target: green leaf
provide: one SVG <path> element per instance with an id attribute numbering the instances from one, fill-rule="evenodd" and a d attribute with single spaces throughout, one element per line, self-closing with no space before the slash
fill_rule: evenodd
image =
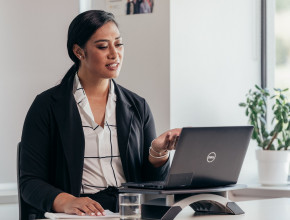
<path id="1" fill-rule="evenodd" d="M 282 131 L 282 138 L 285 142 L 286 138 L 285 133 L 286 132 Z M 279 138 L 279 140 L 280 140 L 280 139 Z"/>
<path id="2" fill-rule="evenodd" d="M 281 132 L 283 127 L 283 124 L 282 123 L 278 123 L 278 125 L 277 123 L 274 129 L 277 133 Z"/>
<path id="3" fill-rule="evenodd" d="M 263 90 L 257 85 L 254 86 L 259 90 Z"/>
<path id="4" fill-rule="evenodd" d="M 290 136 L 285 142 L 286 147 L 290 146 Z"/>
<path id="5" fill-rule="evenodd" d="M 250 120 L 252 121 L 256 121 L 256 117 L 254 113 L 250 115 Z"/>
<path id="6" fill-rule="evenodd" d="M 263 131 L 262 134 L 264 138 L 267 138 L 269 135 L 267 131 Z"/>
<path id="7" fill-rule="evenodd" d="M 278 105 L 282 105 L 282 104 L 279 99 L 276 99 L 277 106 Z"/>
<path id="8" fill-rule="evenodd" d="M 286 97 L 282 94 L 280 94 L 280 98 L 283 100 L 285 100 Z"/>
<path id="9" fill-rule="evenodd" d="M 265 139 L 263 143 L 262 142 L 263 147 L 265 147 L 270 143 L 270 139 Z"/>
<path id="10" fill-rule="evenodd" d="M 253 129 L 252 137 L 253 139 L 257 139 L 258 135 L 256 131 L 254 130 Z"/>
<path id="11" fill-rule="evenodd" d="M 247 117 L 249 114 L 249 108 L 246 108 L 246 113 L 245 113 Z"/>
<path id="12" fill-rule="evenodd" d="M 275 148 L 273 144 L 272 143 L 269 149 L 270 150 L 275 150 Z"/>
<path id="13" fill-rule="evenodd" d="M 287 89 L 281 90 L 284 92 L 289 90 L 289 88 L 285 88 Z"/>
<path id="14" fill-rule="evenodd" d="M 247 106 L 246 103 L 239 103 L 239 106 L 242 107 L 246 107 Z"/>
<path id="15" fill-rule="evenodd" d="M 286 130 L 290 131 L 290 120 L 288 124 L 288 125 L 286 129 Z"/>
<path id="16" fill-rule="evenodd" d="M 275 120 L 275 117 L 274 117 L 271 122 L 271 124 L 273 124 Z"/>
<path id="17" fill-rule="evenodd" d="M 273 111 L 275 109 L 275 105 L 273 105 L 272 108 Z"/>

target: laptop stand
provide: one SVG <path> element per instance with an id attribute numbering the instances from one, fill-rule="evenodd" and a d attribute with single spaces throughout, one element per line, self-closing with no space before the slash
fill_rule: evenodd
<path id="1" fill-rule="evenodd" d="M 120 189 L 120 193 L 137 193 L 144 194 L 145 199 L 148 195 L 159 196 L 163 196 L 163 198 L 157 198 L 144 202 L 141 206 L 141 215 L 142 219 L 150 219 L 171 220 L 175 218 L 185 207 L 189 206 L 195 211 L 195 215 L 207 214 L 230 215 L 237 215 L 244 214 L 244 212 L 236 203 L 231 201 L 227 199 L 227 192 L 233 190 L 246 188 L 247 185 L 237 184 L 235 185 L 223 187 L 200 189 L 191 189 L 169 190 L 161 190 L 130 188 L 124 188 Z"/>

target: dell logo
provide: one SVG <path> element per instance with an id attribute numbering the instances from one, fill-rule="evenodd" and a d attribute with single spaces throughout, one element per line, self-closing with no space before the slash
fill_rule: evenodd
<path id="1" fill-rule="evenodd" d="M 215 152 L 211 152 L 207 157 L 207 162 L 209 163 L 213 162 L 216 158 L 216 153 Z"/>

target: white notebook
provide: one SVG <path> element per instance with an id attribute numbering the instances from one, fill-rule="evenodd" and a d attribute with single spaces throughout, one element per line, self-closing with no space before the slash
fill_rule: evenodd
<path id="1" fill-rule="evenodd" d="M 120 217 L 119 213 L 114 213 L 109 210 L 105 210 L 106 215 L 104 216 L 87 216 L 89 215 L 81 216 L 68 214 L 62 213 L 53 213 L 47 212 L 45 213 L 45 217 L 53 220 L 66 219 L 97 219 L 110 218 L 114 217 L 116 218 Z"/>

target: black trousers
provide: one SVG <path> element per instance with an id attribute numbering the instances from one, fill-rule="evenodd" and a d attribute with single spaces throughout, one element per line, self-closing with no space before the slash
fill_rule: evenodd
<path id="1" fill-rule="evenodd" d="M 118 196 L 119 192 L 118 188 L 111 186 L 109 186 L 109 187 L 105 189 L 94 194 L 82 194 L 79 196 L 84 197 L 88 197 L 96 201 L 101 204 L 104 209 L 108 209 L 113 212 L 119 212 L 119 205 Z"/>

